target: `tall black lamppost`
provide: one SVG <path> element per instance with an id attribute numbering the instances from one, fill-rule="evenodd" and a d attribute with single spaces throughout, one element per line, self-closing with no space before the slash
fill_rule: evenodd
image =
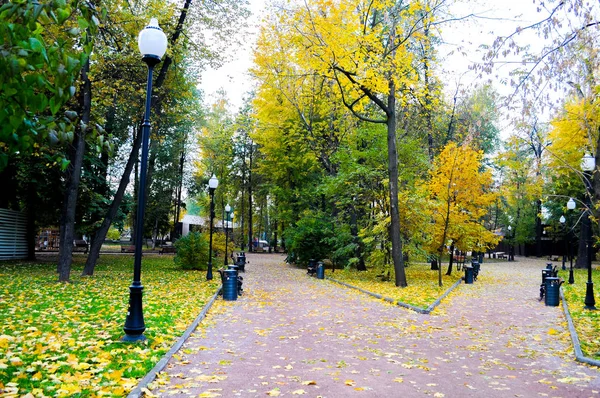
<path id="1" fill-rule="evenodd" d="M 509 225 L 508 228 L 509 234 L 510 244 L 509 248 L 508 261 L 514 261 L 514 254 L 513 256 L 514 246 L 513 239 L 512 226 Z"/>
<path id="2" fill-rule="evenodd" d="M 568 249 L 570 261 L 569 278 L 568 282 L 569 284 L 573 284 L 574 283 L 573 262 L 573 254 L 570 252 L 572 251 L 571 244 L 571 238 L 570 229 L 567 234 L 568 238 Z M 572 197 L 571 197 L 567 203 L 567 209 L 569 210 L 573 210 L 576 208 L 576 204 Z"/>
<path id="3" fill-rule="evenodd" d="M 586 214 L 582 221 L 586 232 L 587 256 L 588 280 L 586 286 L 586 294 L 584 302 L 586 309 L 595 310 L 595 301 L 593 288 L 592 273 L 593 240 L 591 220 L 592 202 L 591 197 L 593 193 L 592 180 L 593 176 L 592 173 L 595 169 L 595 158 L 589 154 L 585 154 L 581 162 L 581 167 L 584 173 L 584 181 L 586 188 Z"/>
<path id="4" fill-rule="evenodd" d="M 567 251 L 567 247 L 566 230 L 565 226 L 566 218 L 562 214 L 559 220 L 561 224 L 562 235 L 564 244 L 564 247 L 562 259 L 562 270 L 566 270 L 566 264 L 565 266 L 566 261 Z"/>
<path id="5" fill-rule="evenodd" d="M 214 194 L 219 182 L 215 175 L 213 174 L 208 183 L 210 199 L 210 212 L 209 216 L 210 220 L 209 225 L 209 256 L 208 263 L 207 280 L 213 280 L 212 265 L 212 253 L 213 231 L 213 220 L 215 215 L 214 208 Z"/>
<path id="6" fill-rule="evenodd" d="M 147 339 L 144 335 L 145 327 L 142 305 L 142 297 L 143 287 L 141 283 L 141 268 L 145 204 L 145 195 L 150 125 L 153 67 L 159 63 L 167 48 L 167 37 L 159 26 L 156 18 L 152 18 L 149 24 L 139 33 L 138 40 L 139 51 L 142 55 L 142 61 L 147 64 L 148 70 L 145 111 L 144 120 L 142 126 L 142 154 L 140 166 L 140 179 L 138 192 L 137 211 L 135 230 L 135 247 L 133 280 L 130 289 L 129 307 L 124 327 L 125 336 L 121 340 L 126 341 L 141 341 Z"/>
<path id="7" fill-rule="evenodd" d="M 231 211 L 231 207 L 228 203 L 225 207 L 225 211 L 226 215 L 224 224 L 226 238 L 224 262 L 225 267 L 227 266 L 228 262 L 227 254 L 228 236 L 229 215 Z"/>

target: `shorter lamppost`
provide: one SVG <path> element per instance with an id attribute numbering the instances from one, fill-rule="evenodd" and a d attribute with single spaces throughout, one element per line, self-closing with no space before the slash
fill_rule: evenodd
<path id="1" fill-rule="evenodd" d="M 510 244 L 509 248 L 508 261 L 514 261 L 513 252 L 514 248 L 513 247 L 513 241 L 512 226 L 509 225 L 508 227 L 509 235 L 509 244 Z"/>
<path id="2" fill-rule="evenodd" d="M 228 239 L 228 232 L 229 216 L 231 211 L 231 207 L 228 203 L 225 207 L 225 211 L 226 215 L 224 226 L 226 238 L 225 247 L 225 251 L 224 262 L 225 268 L 228 264 L 228 260 L 227 255 L 228 255 L 227 251 Z"/>
<path id="3" fill-rule="evenodd" d="M 210 220 L 209 227 L 209 254 L 208 263 L 207 280 L 213 280 L 212 265 L 212 253 L 213 231 L 213 220 L 215 215 L 214 206 L 214 194 L 219 182 L 215 175 L 213 174 L 208 183 L 210 199 L 210 212 L 209 216 Z"/>
<path id="4" fill-rule="evenodd" d="M 565 230 L 566 232 L 565 226 L 566 218 L 562 214 L 559 220 L 561 224 L 562 235 L 564 244 L 564 247 L 562 259 L 562 270 L 566 270 L 566 264 L 565 266 L 566 261 L 567 243 Z"/>
<path id="5" fill-rule="evenodd" d="M 124 328 L 125 335 L 122 340 L 128 342 L 142 341 L 146 339 L 144 335 L 145 327 L 142 304 L 143 286 L 141 282 L 142 251 L 144 231 L 145 199 L 148 155 L 149 149 L 151 103 L 153 70 L 156 65 L 161 62 L 161 58 L 166 52 L 168 43 L 166 35 L 159 26 L 156 18 L 151 18 L 150 22 L 138 35 L 138 45 L 143 61 L 147 65 L 148 71 L 144 120 L 142 124 L 142 136 L 139 187 L 138 191 L 137 208 L 135 227 L 135 246 L 133 280 L 129 290 L 129 305 Z"/>
<path id="6" fill-rule="evenodd" d="M 596 309 L 593 287 L 592 274 L 593 239 L 592 227 L 591 222 L 592 202 L 591 197 L 593 193 L 592 180 L 593 176 L 592 173 L 595 169 L 595 158 L 589 154 L 585 154 L 581 162 L 581 167 L 584 173 L 584 181 L 586 189 L 586 214 L 583 220 L 584 224 L 582 226 L 586 231 L 587 257 L 588 280 L 586 284 L 585 309 L 594 310 Z"/>
<path id="7" fill-rule="evenodd" d="M 568 249 L 570 262 L 569 277 L 568 283 L 571 284 L 575 283 L 574 282 L 573 263 L 573 254 L 570 252 L 572 251 L 571 244 L 571 233 L 570 235 L 571 230 L 569 230 L 567 234 L 568 236 Z M 567 209 L 570 210 L 574 210 L 576 207 L 576 202 L 571 197 L 567 203 Z"/>

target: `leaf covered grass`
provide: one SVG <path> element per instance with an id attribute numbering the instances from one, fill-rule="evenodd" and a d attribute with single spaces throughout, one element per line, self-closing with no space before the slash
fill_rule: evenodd
<path id="1" fill-rule="evenodd" d="M 416 263 L 405 268 L 408 286 L 404 288 L 395 287 L 393 270 L 391 270 L 391 281 L 383 281 L 376 276 L 382 273 L 380 269 L 371 268 L 366 271 L 346 270 L 337 270 L 333 273 L 328 273 L 329 276 L 335 279 L 394 300 L 400 302 L 423 308 L 425 308 L 432 304 L 463 275 L 462 271 L 454 271 L 451 276 L 445 275 L 446 267 L 444 266 L 442 272 L 443 287 L 439 287 L 438 282 L 438 270 L 431 270 L 430 264 L 420 264 Z"/>
<path id="2" fill-rule="evenodd" d="M 560 271 L 559 276 L 566 281 L 563 284 L 563 290 L 580 342 L 582 351 L 585 356 L 598 360 L 600 359 L 600 336 L 598 332 L 600 329 L 600 270 L 597 269 L 593 270 L 592 277 L 594 284 L 594 288 L 597 310 L 588 310 L 584 308 L 584 304 L 586 292 L 587 273 L 587 269 L 574 269 L 574 276 L 575 283 L 571 285 L 567 283 L 569 276 L 569 271 Z"/>
<path id="3" fill-rule="evenodd" d="M 21 396 L 30 393 L 34 396 L 124 396 L 154 366 L 194 319 L 218 288 L 217 281 L 206 282 L 204 272 L 184 271 L 175 267 L 171 256 L 145 255 L 142 262 L 143 305 L 147 342 L 131 344 L 120 342 L 128 306 L 129 287 L 133 273 L 133 256 L 105 256 L 100 257 L 94 277 L 80 277 L 85 258 L 75 258 L 69 284 L 58 283 L 55 263 L 33 263 L 13 262 L 0 264 L 0 395 Z"/>

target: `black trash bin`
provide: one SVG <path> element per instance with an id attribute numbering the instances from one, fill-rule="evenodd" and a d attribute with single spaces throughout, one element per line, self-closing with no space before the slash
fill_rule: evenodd
<path id="1" fill-rule="evenodd" d="M 320 279 L 324 279 L 324 267 L 325 269 L 323 262 L 319 261 L 317 265 L 317 271 L 316 269 L 317 278 Z"/>
<path id="2" fill-rule="evenodd" d="M 546 277 L 545 284 L 545 306 L 558 306 L 560 301 L 559 290 L 560 292 L 560 286 L 563 282 L 557 277 Z"/>
<path id="3" fill-rule="evenodd" d="M 223 271 L 224 275 L 223 288 L 223 299 L 229 301 L 233 301 L 237 300 L 238 292 L 238 273 L 236 269 L 228 269 Z"/>
<path id="4" fill-rule="evenodd" d="M 465 284 L 473 284 L 474 272 L 474 270 L 472 266 L 467 266 L 463 269 L 465 269 Z"/>

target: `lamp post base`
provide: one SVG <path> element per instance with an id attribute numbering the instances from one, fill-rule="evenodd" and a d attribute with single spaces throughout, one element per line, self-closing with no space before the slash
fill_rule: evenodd
<path id="1" fill-rule="evenodd" d="M 569 277 L 568 282 L 569 284 L 573 284 L 574 282 L 574 277 L 573 268 L 571 267 L 569 271 Z"/>
<path id="2" fill-rule="evenodd" d="M 206 278 L 207 280 L 211 280 L 213 279 L 212 264 L 213 263 L 209 262 L 208 265 L 207 277 Z"/>
<path id="3" fill-rule="evenodd" d="M 142 342 L 147 340 L 146 336 L 143 334 L 139 335 L 126 335 L 121 338 L 121 341 L 124 342 Z"/>
<path id="4" fill-rule="evenodd" d="M 145 326 L 142 307 L 142 297 L 143 287 L 140 282 L 134 282 L 130 287 L 129 308 L 124 328 L 125 336 L 120 340 L 126 342 L 146 341 L 146 337 L 144 336 Z"/>
<path id="5" fill-rule="evenodd" d="M 585 303 L 585 307 L 583 308 L 590 310 L 594 310 L 598 309 L 595 306 L 595 301 L 593 289 L 593 282 L 586 282 L 586 295 L 584 303 Z"/>

